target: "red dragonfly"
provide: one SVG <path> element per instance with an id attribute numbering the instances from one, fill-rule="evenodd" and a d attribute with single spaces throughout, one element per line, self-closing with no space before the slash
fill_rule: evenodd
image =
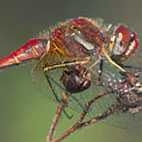
<path id="1" fill-rule="evenodd" d="M 36 63 L 32 70 L 32 78 L 36 85 L 48 98 L 60 103 L 63 98 L 62 92 L 65 92 L 66 96 L 63 97 L 68 101 L 67 106 L 79 112 L 83 112 L 85 102 L 100 92 L 111 86 L 113 87 L 114 82 L 122 78 L 120 72 L 126 73 L 135 71 L 136 67 L 131 64 L 124 64 L 124 62 L 135 59 L 136 63 L 139 59 L 134 53 L 137 48 L 138 44 L 136 37 L 136 33 L 132 31 L 124 25 L 120 24 L 112 26 L 112 24 L 106 25 L 104 24 L 102 19 L 92 19 L 81 17 L 77 18 L 68 20 L 66 22 L 59 24 L 56 28 L 51 30 L 46 35 L 45 33 L 43 37 L 30 40 L 15 51 L 9 55 L 5 57 L 0 60 L 0 70 L 19 65 L 26 63 L 32 62 L 38 60 L 38 63 Z M 88 113 L 93 117 L 101 113 L 112 104 L 114 96 L 106 101 L 106 97 L 96 104 L 92 106 Z M 124 123 L 119 125 L 121 127 Z"/>

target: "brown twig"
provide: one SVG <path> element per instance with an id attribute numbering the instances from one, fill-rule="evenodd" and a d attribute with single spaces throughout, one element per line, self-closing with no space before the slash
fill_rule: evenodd
<path id="1" fill-rule="evenodd" d="M 93 103 L 98 99 L 112 92 L 111 88 L 110 90 L 107 90 L 99 94 L 85 103 L 84 110 L 82 114 L 81 114 L 79 118 L 74 125 L 63 133 L 63 134 L 56 138 L 51 141 L 54 142 L 58 142 L 62 140 L 66 137 L 72 133 L 76 130 L 80 128 L 82 123 L 81 123 L 84 119 L 87 114 L 90 107 L 92 103 Z"/>
<path id="2" fill-rule="evenodd" d="M 108 108 L 105 112 L 98 116 L 92 119 L 91 119 L 88 121 L 81 123 L 80 124 L 77 129 L 80 129 L 91 125 L 98 122 L 99 121 L 103 119 L 104 119 L 109 116 L 115 112 L 115 106 L 117 105 L 113 104 L 112 106 Z"/>
<path id="3" fill-rule="evenodd" d="M 50 128 L 46 141 L 47 142 L 51 142 L 52 141 L 52 137 L 54 133 L 56 127 L 60 117 L 63 110 L 67 101 L 67 96 L 64 92 L 62 95 L 62 99 L 60 103 L 57 108 L 55 115 L 53 119 L 53 121 Z"/>

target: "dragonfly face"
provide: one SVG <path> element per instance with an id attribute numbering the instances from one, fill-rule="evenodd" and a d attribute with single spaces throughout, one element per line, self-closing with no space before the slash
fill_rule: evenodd
<path id="1" fill-rule="evenodd" d="M 113 33 L 111 39 L 110 37 L 110 41 L 109 48 L 112 55 L 113 56 L 119 61 L 121 62 L 125 60 L 134 53 L 134 52 L 137 48 L 138 44 L 138 42 L 136 38 L 136 33 L 131 31 L 126 27 L 122 25 L 118 26 L 116 26 L 112 27 L 112 29 Z"/>

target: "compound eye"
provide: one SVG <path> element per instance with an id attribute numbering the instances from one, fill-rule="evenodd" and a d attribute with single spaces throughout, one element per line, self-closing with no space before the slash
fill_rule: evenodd
<path id="1" fill-rule="evenodd" d="M 121 51 L 124 51 L 120 53 L 122 54 L 121 55 L 125 57 L 123 58 L 127 58 L 132 54 L 133 54 L 137 47 L 138 43 L 136 39 L 136 33 L 134 32 L 129 31 L 126 27 L 122 26 L 120 26 L 116 29 L 115 33 L 117 37 L 120 42 L 119 43 Z"/>
<path id="2" fill-rule="evenodd" d="M 130 34 L 131 35 L 126 27 L 122 26 L 118 26 L 117 29 L 116 27 L 113 34 L 115 34 L 111 37 L 110 42 L 111 42 L 109 46 L 111 51 L 112 51 L 112 54 L 116 56 L 118 55 L 119 56 L 123 55 L 127 50 L 128 47 L 131 39 L 131 38 Z"/>
<path id="3" fill-rule="evenodd" d="M 127 28 L 123 26 L 119 26 L 116 30 L 115 33 L 122 42 L 129 43 L 131 40 L 131 34 Z"/>

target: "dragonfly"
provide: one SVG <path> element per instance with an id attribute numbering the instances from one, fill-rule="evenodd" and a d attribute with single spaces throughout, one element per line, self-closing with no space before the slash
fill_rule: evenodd
<path id="1" fill-rule="evenodd" d="M 62 110 L 61 107 L 68 107 L 80 113 L 85 110 L 84 104 L 99 93 L 104 91 L 108 88 L 113 88 L 123 77 L 127 78 L 126 77 L 125 73 L 134 73 L 141 70 L 141 66 L 140 61 L 139 54 L 135 54 L 136 51 L 140 51 L 137 49 L 138 43 L 136 33 L 123 24 L 111 25 L 113 24 L 104 24 L 103 20 L 99 18 L 95 19 L 91 19 L 83 17 L 76 17 L 78 18 L 68 20 L 60 24 L 53 29 L 50 29 L 49 32 L 45 33 L 38 38 L 32 39 L 27 42 L 15 51 L 9 55 L 1 59 L 0 60 L 0 70 L 2 70 L 15 66 L 32 62 L 37 62 L 32 69 L 32 79 L 38 89 L 50 99 L 60 104 L 60 111 Z M 115 91 L 115 93 L 111 92 L 109 96 L 105 96 L 96 103 L 90 106 L 87 113 L 91 119 L 103 112 L 112 105 L 116 98 L 116 94 L 125 94 Z M 49 135 L 50 135 L 49 140 L 50 139 L 54 128 L 52 128 Z M 64 110 L 65 115 L 69 117 L 66 111 Z M 120 127 L 125 126 L 123 122 L 120 126 Z M 124 123 L 126 121 L 124 117 Z M 141 78 L 141 75 L 138 77 Z"/>

